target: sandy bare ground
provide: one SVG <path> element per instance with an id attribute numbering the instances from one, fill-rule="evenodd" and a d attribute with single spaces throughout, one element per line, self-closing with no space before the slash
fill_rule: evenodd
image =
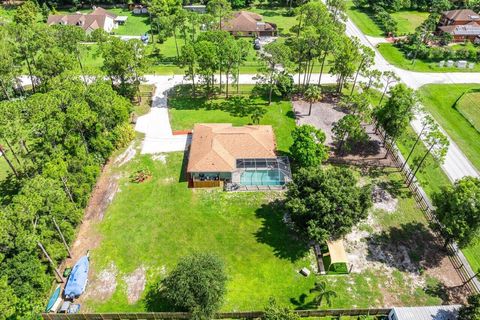
<path id="1" fill-rule="evenodd" d="M 383 166 L 394 166 L 390 158 L 386 156 L 387 152 L 383 145 L 380 136 L 375 134 L 373 126 L 368 124 L 363 125 L 370 139 L 370 141 L 349 153 L 343 154 L 336 153 L 336 147 L 334 143 L 332 129 L 333 125 L 348 113 L 337 105 L 338 101 L 336 97 L 330 95 L 326 95 L 323 100 L 312 105 L 312 111 L 310 116 L 308 115 L 309 107 L 309 103 L 301 100 L 293 101 L 293 106 L 297 125 L 310 124 L 323 131 L 326 136 L 326 145 L 330 147 L 332 152 L 332 160 L 337 160 L 359 164 Z"/>
<path id="2" fill-rule="evenodd" d="M 467 293 L 457 273 L 443 249 L 441 240 L 428 227 L 415 223 L 405 225 L 395 228 L 384 230 L 377 220 L 373 211 L 362 225 L 356 227 L 344 239 L 349 262 L 353 267 L 351 271 L 355 273 L 361 273 L 368 270 L 374 270 L 381 274 L 388 275 L 388 282 L 379 284 L 383 297 L 383 303 L 384 307 L 401 306 L 402 302 L 391 289 L 395 286 L 393 272 L 400 271 L 407 287 L 412 295 L 420 288 L 440 297 L 444 303 L 463 303 Z M 396 210 L 398 199 L 376 185 L 373 192 L 374 210 L 383 210 L 391 215 Z M 429 287 L 426 282 L 427 275 L 438 280 L 440 284 L 433 288 Z"/>

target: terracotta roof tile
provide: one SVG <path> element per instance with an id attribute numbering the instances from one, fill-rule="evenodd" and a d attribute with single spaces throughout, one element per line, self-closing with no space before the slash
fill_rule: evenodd
<path id="1" fill-rule="evenodd" d="M 276 29 L 275 24 L 270 23 L 266 22 L 262 22 L 262 16 L 258 14 L 250 12 L 244 11 L 240 11 L 235 13 L 234 13 L 233 17 L 223 22 L 222 29 L 226 31 L 239 32 L 247 32 L 268 31 L 272 31 Z"/>
<path id="2" fill-rule="evenodd" d="M 272 127 L 266 125 L 234 127 L 230 124 L 196 124 L 194 128 L 188 163 L 187 172 L 233 172 L 236 168 L 236 160 L 244 158 L 248 159 L 261 158 L 276 158 L 275 147 L 275 139 Z"/>

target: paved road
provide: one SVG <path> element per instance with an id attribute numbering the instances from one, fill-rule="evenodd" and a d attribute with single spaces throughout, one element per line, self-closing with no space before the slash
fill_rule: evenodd
<path id="1" fill-rule="evenodd" d="M 423 85 L 435 83 L 442 84 L 475 83 L 480 83 L 480 73 L 468 73 L 464 72 L 458 73 L 426 73 L 414 72 L 400 69 L 388 63 L 378 51 L 375 46 L 379 42 L 378 39 L 365 36 L 349 18 L 346 25 L 346 34 L 350 36 L 354 36 L 360 39 L 361 43 L 372 48 L 375 52 L 375 68 L 382 71 L 390 70 L 395 72 L 405 84 L 412 88 L 417 89 Z M 450 145 L 445 160 L 441 167 L 452 182 L 465 176 L 473 176 L 480 177 L 479 173 L 450 137 Z M 417 133 L 421 131 L 421 114 L 417 114 L 414 120 L 411 122 L 412 126 Z"/>

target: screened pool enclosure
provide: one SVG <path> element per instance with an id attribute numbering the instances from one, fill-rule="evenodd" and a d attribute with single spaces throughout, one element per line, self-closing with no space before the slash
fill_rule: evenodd
<path id="1" fill-rule="evenodd" d="M 242 187 L 245 189 L 282 189 L 291 179 L 291 172 L 288 157 L 276 157 L 278 158 L 260 159 L 236 159 L 236 170 L 232 174 L 232 184 Z"/>

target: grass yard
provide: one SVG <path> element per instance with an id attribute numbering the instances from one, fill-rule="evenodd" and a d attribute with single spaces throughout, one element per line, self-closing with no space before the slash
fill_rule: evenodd
<path id="1" fill-rule="evenodd" d="M 164 43 L 155 45 L 149 44 L 146 48 L 146 52 L 150 57 L 150 61 L 146 73 L 151 74 L 167 75 L 176 74 L 184 74 L 184 70 L 176 65 L 175 66 L 176 52 L 175 42 L 173 38 L 168 38 Z M 99 51 L 98 44 L 88 44 L 83 46 L 83 62 L 85 67 L 88 67 L 98 71 L 103 64 L 103 60 Z M 257 52 L 251 47 L 244 65 L 240 67 L 240 72 L 244 74 L 256 74 L 261 63 L 258 61 Z M 177 41 L 180 53 L 184 42 L 180 39 Z M 328 66 L 324 69 L 328 70 Z"/>
<path id="2" fill-rule="evenodd" d="M 423 86 L 419 90 L 419 94 L 424 106 L 434 117 L 472 163 L 480 171 L 480 134 L 454 107 L 455 103 L 465 91 L 472 89 L 480 88 L 479 84 L 457 84 L 451 85 L 432 84 Z M 480 100 L 470 102 L 473 104 L 480 104 Z"/>
<path id="3" fill-rule="evenodd" d="M 467 121 L 480 133 L 480 92 L 473 92 L 469 93 L 466 93 L 456 102 L 455 109 L 460 112 Z"/>
<path id="4" fill-rule="evenodd" d="M 353 268 L 365 267 L 346 275 L 303 278 L 298 273 L 299 268 L 313 265 L 311 253 L 303 243 L 293 237 L 282 221 L 283 212 L 271 202 L 282 195 L 277 193 L 228 193 L 218 190 L 188 190 L 182 171 L 183 153 L 171 153 L 163 160 L 153 160 L 150 155 L 139 155 L 121 168 L 113 169 L 122 176 L 119 192 L 108 209 L 104 219 L 96 228 L 101 238 L 101 245 L 92 251 L 91 258 L 94 275 L 87 291 L 90 298 L 83 303 L 85 310 L 99 312 L 124 311 L 164 310 L 162 302 L 151 298 L 148 290 L 174 267 L 180 258 L 193 252 L 208 251 L 219 255 L 225 261 L 229 278 L 226 298 L 221 311 L 263 309 L 271 295 L 281 304 L 297 308 L 314 308 L 311 302 L 314 296 L 309 291 L 317 280 L 327 281 L 328 288 L 337 293 L 338 297 L 333 300 L 332 308 L 377 307 L 393 303 L 390 299 L 395 299 L 395 305 L 434 305 L 442 303 L 440 298 L 424 289 L 429 283 L 439 283 L 427 273 L 420 276 L 400 268 L 404 258 L 401 254 L 399 260 L 381 261 L 375 256 L 363 255 L 363 263 L 374 263 L 375 269 L 357 262 Z M 372 211 L 372 221 L 361 224 L 359 230 L 370 230 L 375 243 L 363 239 L 359 243 L 366 243 L 364 250 L 379 243 L 393 245 L 385 247 L 385 251 L 394 250 L 397 243 L 411 245 L 416 251 L 409 252 L 415 264 L 431 263 L 419 252 L 429 248 L 427 240 L 412 244 L 418 236 L 429 237 L 426 222 L 414 201 L 401 184 L 398 172 L 373 172 L 371 177 L 362 177 L 370 181 L 385 182 L 392 193 L 399 198 L 395 212 Z M 138 274 L 138 270 L 144 270 L 147 284 L 141 298 L 133 303 L 128 303 L 127 298 L 132 289 L 127 280 L 134 274 Z M 149 181 L 141 184 L 129 183 L 128 174 L 140 169 L 147 169 L 154 175 Z M 114 284 L 102 282 L 97 288 L 98 276 L 104 281 L 113 273 Z M 104 294 L 105 300 L 98 299 L 96 289 Z M 105 290 L 113 290 L 105 296 Z M 387 269 L 376 269 L 380 265 Z"/>
<path id="5" fill-rule="evenodd" d="M 365 35 L 377 37 L 383 37 L 384 33 L 378 26 L 374 21 L 370 13 L 366 12 L 367 11 L 360 10 L 354 6 L 353 1 L 347 1 L 347 14 L 353 22 Z"/>
<path id="6" fill-rule="evenodd" d="M 277 25 L 280 36 L 284 36 L 290 33 L 290 30 L 293 26 L 298 24 L 297 18 L 293 16 L 287 16 L 288 8 L 265 8 L 253 7 L 247 10 L 257 13 L 263 16 L 263 20 L 267 22 L 271 22 Z"/>
<path id="7" fill-rule="evenodd" d="M 169 103 L 170 120 L 173 130 L 187 130 L 192 129 L 195 123 L 202 123 L 215 122 L 220 123 L 224 122 L 231 123 L 235 125 L 244 125 L 252 122 L 250 116 L 241 117 L 235 116 L 225 111 L 217 109 L 212 109 L 210 105 L 206 102 L 204 98 L 194 98 L 182 96 L 177 98 L 175 97 L 170 98 Z M 265 105 L 266 100 L 257 97 L 254 101 L 266 107 L 267 112 L 261 120 L 259 124 L 269 124 L 273 126 L 277 140 L 277 149 L 283 152 L 287 152 L 290 146 L 293 141 L 290 134 L 295 127 L 295 122 L 291 102 L 278 100 L 273 102 L 269 107 Z M 240 85 L 240 91 L 248 93 L 253 87 L 253 85 Z M 221 102 L 223 98 L 214 101 Z M 232 93 L 236 87 L 232 87 Z"/>
<path id="8" fill-rule="evenodd" d="M 353 1 L 347 1 L 347 14 L 359 29 L 365 34 L 369 36 L 380 37 L 385 37 L 384 33 L 376 23 L 373 15 L 368 11 L 359 9 L 354 6 Z M 417 27 L 428 17 L 429 12 L 421 12 L 414 10 L 402 10 L 402 11 L 391 13 L 392 18 L 397 22 L 398 30 L 398 35 L 403 35 L 414 32 Z"/>
<path id="9" fill-rule="evenodd" d="M 431 196 L 434 193 L 439 191 L 441 187 L 450 184 L 450 181 L 447 176 L 443 171 L 439 164 L 435 161 L 431 155 L 428 155 L 423 168 L 419 170 L 416 176 L 427 195 Z M 397 146 L 405 159 L 408 155 L 417 138 L 417 135 L 411 126 L 408 126 L 406 131 L 397 141 Z M 427 150 L 423 143 L 419 142 L 408 162 L 411 168 L 415 168 L 415 164 L 423 157 Z"/>
<path id="10" fill-rule="evenodd" d="M 126 9 L 120 8 L 115 9 L 111 9 L 107 10 L 117 15 L 122 16 L 127 16 L 128 18 L 124 25 L 119 25 L 119 27 L 113 31 L 118 35 L 125 35 L 140 36 L 150 31 L 150 24 L 148 15 L 133 15 L 131 11 Z"/>
<path id="11" fill-rule="evenodd" d="M 461 96 L 467 90 L 480 88 L 480 85 L 470 84 L 442 85 L 440 84 L 432 84 L 421 87 L 419 92 L 424 106 L 434 117 L 476 168 L 480 171 L 480 134 L 468 121 L 463 115 L 454 108 L 455 103 Z M 480 237 L 477 237 L 473 244 L 462 250 L 474 270 L 480 269 Z M 440 182 L 438 177 L 443 173 L 439 168 L 429 168 L 430 174 L 426 189 L 427 193 L 431 192 L 430 187 L 432 181 Z M 480 101 L 472 100 L 471 105 L 478 105 Z"/>
<path id="12" fill-rule="evenodd" d="M 142 300 L 134 304 L 128 304 L 125 292 L 126 284 L 122 278 L 127 276 L 140 267 L 146 267 L 147 289 L 173 268 L 181 257 L 197 251 L 208 251 L 219 255 L 225 261 L 229 276 L 228 291 L 223 310 L 247 310 L 263 308 L 270 296 L 276 297 L 281 304 L 289 304 L 289 298 L 307 294 L 314 281 L 314 277 L 304 278 L 298 273 L 298 269 L 311 264 L 306 247 L 292 238 L 282 222 L 283 214 L 267 203 L 276 198 L 279 194 L 265 193 L 226 193 L 219 190 L 193 190 L 187 188 L 187 183 L 183 182 L 182 169 L 183 153 L 173 153 L 168 155 L 165 162 L 152 160 L 147 154 L 137 157 L 121 171 L 132 172 L 146 167 L 153 173 L 153 178 L 145 184 L 130 184 L 127 177 L 122 179 L 121 191 L 110 206 L 103 221 L 97 228 L 103 240 L 101 246 L 92 253 L 93 268 L 98 271 L 108 268 L 113 263 L 119 273 L 117 277 L 118 288 L 107 302 L 99 303 L 94 300 L 87 301 L 87 308 L 96 311 L 126 311 L 161 310 L 161 303 Z M 128 238 L 125 233 L 118 230 L 128 230 Z"/>
<path id="13" fill-rule="evenodd" d="M 400 68 L 407 70 L 421 72 L 480 72 L 480 64 L 476 63 L 473 69 L 460 69 L 456 67 L 439 67 L 437 62 L 430 62 L 417 59 L 413 65 L 411 60 L 406 58 L 402 51 L 392 44 L 388 43 L 382 43 L 377 46 L 379 51 L 386 60 L 390 63 Z"/>
<path id="14" fill-rule="evenodd" d="M 427 19 L 429 12 L 421 12 L 414 10 L 402 10 L 402 11 L 391 13 L 392 18 L 397 22 L 398 30 L 398 35 L 404 35 L 415 32 L 415 29 L 420 26 L 423 21 Z"/>

